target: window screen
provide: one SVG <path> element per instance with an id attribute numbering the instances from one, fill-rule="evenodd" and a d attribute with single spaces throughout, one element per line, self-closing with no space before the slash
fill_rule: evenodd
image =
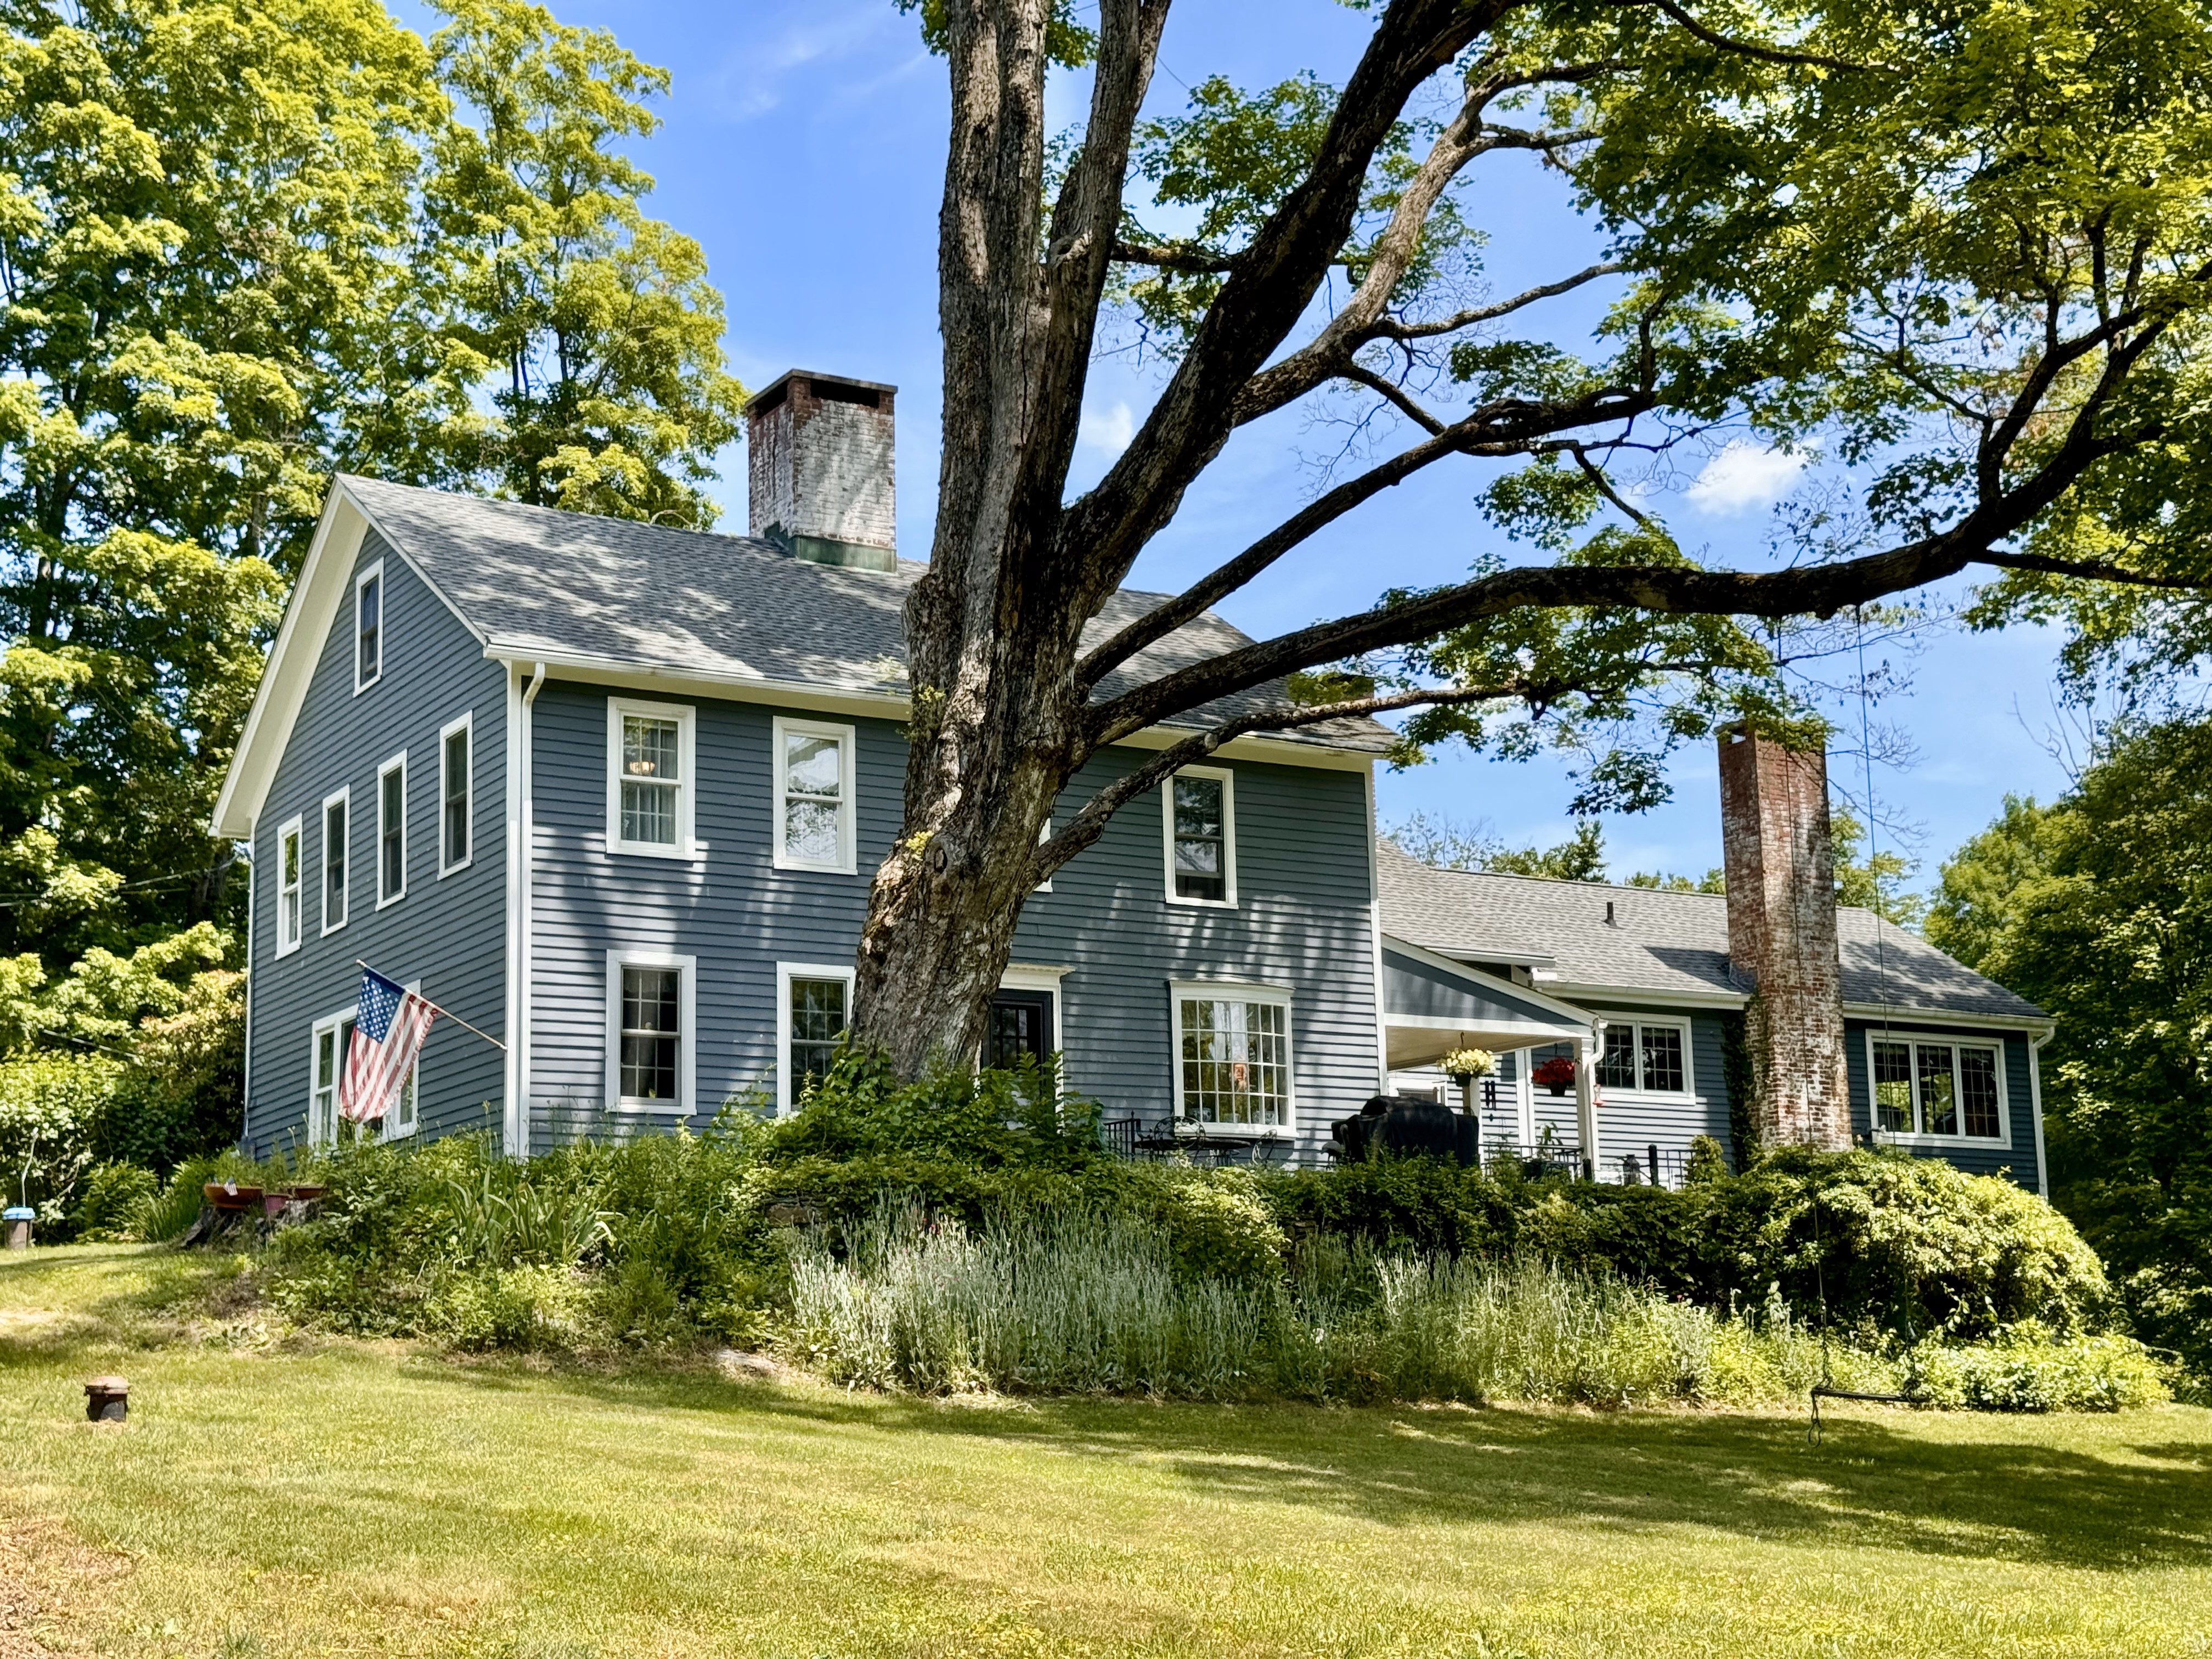
<path id="1" fill-rule="evenodd" d="M 623 842 L 674 847 L 678 842 L 680 771 L 680 722 L 673 718 L 624 714 L 623 718 L 620 785 L 620 837 Z"/>
<path id="2" fill-rule="evenodd" d="M 1218 778 L 1177 776 L 1172 783 L 1174 891 L 1178 897 L 1218 901 L 1227 898 L 1224 782 Z"/>

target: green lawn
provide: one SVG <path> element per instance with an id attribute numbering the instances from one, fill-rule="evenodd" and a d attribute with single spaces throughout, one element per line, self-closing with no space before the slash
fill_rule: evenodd
<path id="1" fill-rule="evenodd" d="M 246 1308 L 219 1316 L 189 1340 L 146 1314 L 213 1265 L 130 1248 L 91 1248 L 0 1258 L 0 1521 L 61 1607 L 43 1639 L 58 1650 L 132 1656 L 403 1653 L 525 1656 L 949 1654 L 1906 1655 L 2212 1655 L 2212 1413 L 2174 1407 L 2112 1418 L 2009 1419 L 1856 1411 L 1808 1449 L 1802 1416 L 1194 1407 L 1109 1402 L 935 1404 L 664 1369 L 611 1374 L 454 1362 L 398 1346 L 272 1342 Z M 133 1382 L 132 1421 L 121 1430 L 83 1422 L 80 1379 L 112 1369 Z M 69 1565 L 69 1539 L 127 1559 L 128 1571 Z"/>

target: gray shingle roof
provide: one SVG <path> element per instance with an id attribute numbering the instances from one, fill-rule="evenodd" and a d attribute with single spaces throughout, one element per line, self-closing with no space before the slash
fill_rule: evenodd
<path id="1" fill-rule="evenodd" d="M 1726 902 L 1724 896 L 1438 869 L 1415 860 L 1386 840 L 1376 849 L 1385 932 L 1419 946 L 1462 960 L 1551 961 L 1560 986 L 1632 993 L 1705 994 L 1744 991 L 1729 972 Z M 2037 1006 L 1947 956 L 1924 939 L 1858 908 L 1843 907 L 1838 912 L 1844 999 L 1848 1003 L 1919 1012 L 2028 1020 L 2046 1018 Z M 1605 921 L 1607 902 L 1613 905 L 1613 924 Z"/>
<path id="2" fill-rule="evenodd" d="M 824 566 L 793 558 L 769 542 L 564 512 L 347 476 L 343 483 L 379 528 L 435 586 L 475 631 L 502 655 L 582 658 L 662 672 L 790 682 L 827 690 L 904 696 L 907 688 L 901 606 L 927 565 L 906 560 L 888 574 Z M 1105 696 L 1250 641 L 1211 612 L 1133 659 L 1100 688 Z M 1391 741 L 1388 729 L 1363 719 L 1273 735 L 1319 746 L 1378 752 Z M 1288 701 L 1277 683 L 1175 718 L 1176 726 L 1197 726 Z M 1101 640 L 1168 596 L 1124 589 L 1085 629 L 1085 643 Z"/>

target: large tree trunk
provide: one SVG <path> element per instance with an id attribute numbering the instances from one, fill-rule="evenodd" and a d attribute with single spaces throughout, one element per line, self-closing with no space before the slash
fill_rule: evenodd
<path id="1" fill-rule="evenodd" d="M 1036 848 L 1059 791 L 1077 763 L 1082 701 L 1073 672 L 1082 621 L 1037 556 L 1054 538 L 1074 433 L 1090 328 L 1073 342 L 1045 316 L 1056 275 L 1038 259 L 1049 0 L 953 0 L 949 9 L 953 122 L 940 223 L 940 316 L 944 349 L 944 439 L 931 568 L 911 596 L 906 618 L 913 702 L 902 837 L 876 875 L 859 954 L 854 1035 L 910 1077 L 937 1057 L 963 1062 L 975 1054 L 1023 899 L 1037 882 Z M 1111 50 L 1098 64 L 1099 100 L 1118 97 L 1123 143 L 1150 65 L 1118 62 Z M 1108 0 L 1107 13 L 1133 12 L 1133 0 Z M 1073 257 L 1104 270 L 1104 250 Z"/>

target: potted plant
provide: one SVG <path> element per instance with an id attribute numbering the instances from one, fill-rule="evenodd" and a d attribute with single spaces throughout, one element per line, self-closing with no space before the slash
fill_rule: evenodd
<path id="1" fill-rule="evenodd" d="M 1532 1081 L 1547 1090 L 1553 1097 L 1563 1097 L 1573 1085 L 1576 1074 L 1574 1060 L 1564 1055 L 1555 1055 L 1537 1064 L 1531 1072 Z"/>
<path id="2" fill-rule="evenodd" d="M 1486 1049 L 1469 1048 L 1453 1050 L 1443 1057 L 1440 1066 L 1452 1080 L 1463 1087 L 1479 1079 L 1491 1075 L 1496 1068 L 1496 1058 L 1493 1053 Z"/>

